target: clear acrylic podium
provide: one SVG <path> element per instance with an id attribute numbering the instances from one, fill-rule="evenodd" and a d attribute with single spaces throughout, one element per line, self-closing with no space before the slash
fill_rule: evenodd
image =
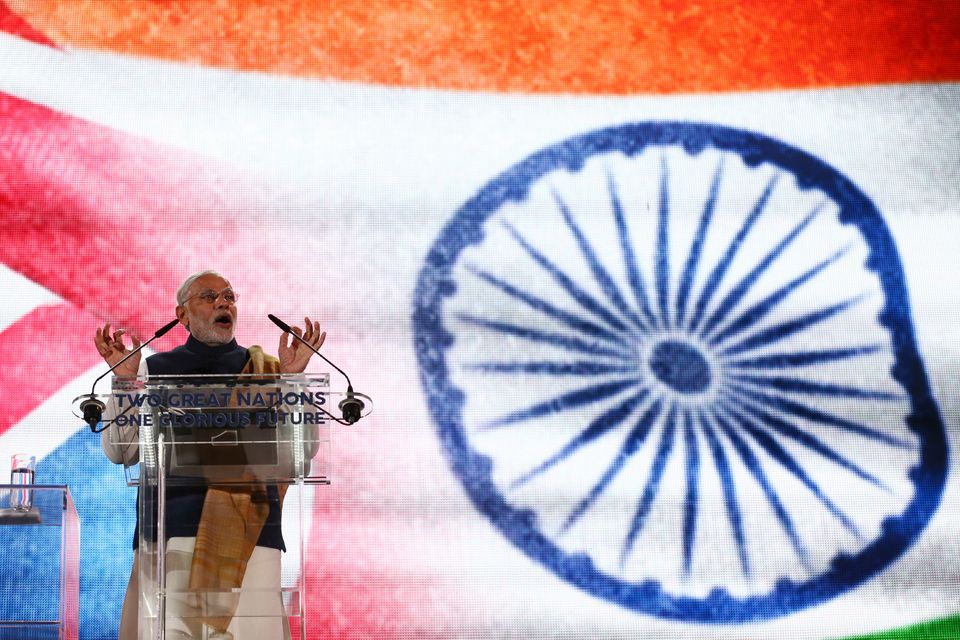
<path id="1" fill-rule="evenodd" d="M 116 416 L 109 437 L 119 446 L 139 446 L 139 475 L 128 470 L 128 483 L 139 485 L 139 639 L 162 640 L 186 629 L 190 637 L 254 640 L 264 634 L 249 629 L 282 628 L 282 636 L 307 638 L 303 567 L 305 530 L 310 515 L 308 505 L 314 485 L 329 484 L 328 375 L 259 375 L 151 376 L 145 379 L 115 378 L 112 396 Z M 172 538 L 174 500 L 197 495 L 205 510 L 213 492 L 251 505 L 278 498 L 282 505 L 282 533 L 287 550 L 279 585 L 261 583 L 228 589 L 190 588 L 192 549 L 172 548 L 171 539 L 178 543 L 195 538 Z M 216 635 L 209 621 L 212 617 L 230 621 L 231 635 Z M 241 519 L 240 530 L 250 525 Z"/>
<path id="2" fill-rule="evenodd" d="M 0 573 L 0 640 L 29 640 L 78 639 L 80 543 L 79 520 L 68 487 L 56 485 L 4 485 L 0 486 L 0 559 L 3 567 Z"/>

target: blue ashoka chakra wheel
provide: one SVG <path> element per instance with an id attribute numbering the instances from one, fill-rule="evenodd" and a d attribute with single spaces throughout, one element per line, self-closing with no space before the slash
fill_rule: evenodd
<path id="1" fill-rule="evenodd" d="M 449 461 L 477 509 L 525 554 L 588 593 L 634 610 L 666 618 L 704 622 L 738 622 L 773 618 L 830 599 L 883 570 L 912 544 L 939 505 L 948 465 L 944 428 L 915 343 L 904 277 L 892 237 L 871 200 L 843 175 L 816 157 L 759 134 L 717 126 L 688 123 L 639 123 L 592 132 L 542 150 L 495 178 L 457 212 L 434 243 L 421 272 L 414 300 L 415 345 L 429 406 Z"/>

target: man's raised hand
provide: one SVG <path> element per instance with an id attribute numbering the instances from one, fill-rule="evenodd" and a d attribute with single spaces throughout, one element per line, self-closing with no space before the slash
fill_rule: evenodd
<path id="1" fill-rule="evenodd" d="M 123 337 L 125 331 L 121 329 L 114 331 L 111 335 L 109 322 L 102 328 L 97 328 L 94 339 L 97 350 L 110 367 L 114 366 L 131 352 L 140 346 L 140 342 L 136 336 L 131 335 L 132 346 L 129 350 L 124 344 Z M 127 360 L 114 371 L 115 375 L 126 376 L 136 376 L 138 372 L 141 354 L 139 353 Z"/>
<path id="2" fill-rule="evenodd" d="M 280 373 L 300 373 L 305 370 L 313 352 L 297 340 L 285 332 L 281 335 L 278 354 L 280 362 Z M 297 326 L 291 327 L 292 331 L 302 338 L 308 344 L 317 350 L 322 345 L 327 334 L 321 331 L 318 322 L 311 322 L 310 318 L 304 317 L 306 332 Z"/>

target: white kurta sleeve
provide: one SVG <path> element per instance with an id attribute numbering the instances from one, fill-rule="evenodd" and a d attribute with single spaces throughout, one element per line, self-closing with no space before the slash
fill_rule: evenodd
<path id="1" fill-rule="evenodd" d="M 119 426 L 111 423 L 119 415 L 128 415 L 137 413 L 136 408 L 131 405 L 126 407 L 121 411 L 115 398 L 111 397 L 103 414 L 103 421 L 109 424 L 101 433 L 101 445 L 104 452 L 110 461 L 116 464 L 122 464 L 126 467 L 139 463 L 139 428 L 135 425 Z M 145 377 L 148 373 L 146 357 L 142 357 L 139 365 L 138 376 Z"/>

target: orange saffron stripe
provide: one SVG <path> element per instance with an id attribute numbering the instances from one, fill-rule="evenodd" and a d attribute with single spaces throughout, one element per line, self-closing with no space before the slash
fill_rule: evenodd
<path id="1" fill-rule="evenodd" d="M 864 4 L 861 0 L 690 0 L 610 0 L 506 0 L 494 3 L 445 0 L 339 0 L 330 3 L 313 0 L 97 0 L 6 0 L 9 8 L 58 44 L 230 69 L 386 85 L 474 91 L 615 94 L 765 90 L 903 82 L 936 82 L 960 80 L 960 0 L 905 0 Z"/>

